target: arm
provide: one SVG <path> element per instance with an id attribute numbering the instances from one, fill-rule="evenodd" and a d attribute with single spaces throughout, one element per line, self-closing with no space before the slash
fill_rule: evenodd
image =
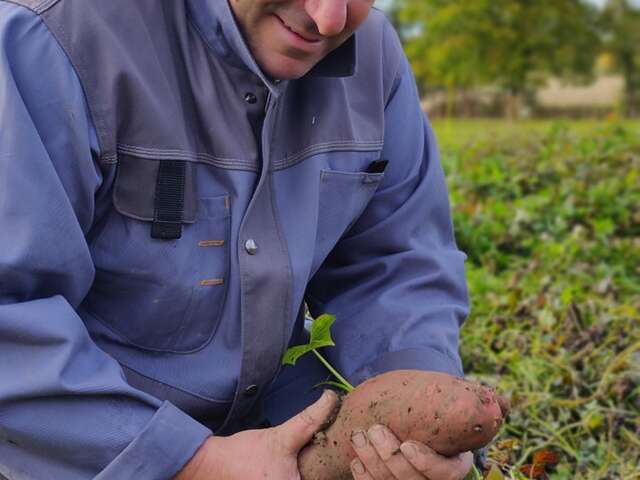
<path id="1" fill-rule="evenodd" d="M 338 317 L 332 331 L 338 347 L 327 351 L 331 362 L 356 383 L 389 370 L 406 369 L 435 370 L 461 376 L 462 368 L 458 353 L 459 329 L 468 311 L 468 303 L 464 270 L 464 254 L 458 250 L 454 238 L 446 186 L 433 133 L 420 107 L 411 69 L 398 45 L 396 49 L 402 58 L 392 91 L 385 110 L 385 142 L 381 158 L 389 161 L 383 181 L 371 202 L 361 217 L 335 248 L 313 279 L 307 291 L 307 298 L 312 314 L 331 313 Z"/>
<path id="2" fill-rule="evenodd" d="M 163 402 L 128 385 L 118 363 L 97 347 L 92 341 L 76 311 L 93 282 L 94 268 L 85 237 L 94 218 L 94 196 L 101 184 L 101 173 L 94 159 L 98 147 L 79 82 L 69 62 L 40 19 L 23 8 L 0 1 L 0 439 L 0 473 L 11 478 L 85 479 L 169 478 L 185 464 L 211 432 L 168 402 Z"/>

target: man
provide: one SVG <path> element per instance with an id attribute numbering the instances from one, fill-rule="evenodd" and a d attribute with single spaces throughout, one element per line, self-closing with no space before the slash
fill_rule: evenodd
<path id="1" fill-rule="evenodd" d="M 307 359 L 295 371 L 279 368 L 285 347 L 304 340 L 304 301 L 315 315 L 325 311 L 337 315 L 330 360 L 354 382 L 393 369 L 412 368 L 462 374 L 457 351 L 458 330 L 467 310 L 462 254 L 455 247 L 445 186 L 433 136 L 421 112 L 411 72 L 393 30 L 369 0 L 13 0 L 0 0 L 0 350 L 0 472 L 9 478 L 95 478 L 290 479 L 298 478 L 296 456 L 335 407 L 335 395 L 309 390 L 324 374 Z M 354 479 L 462 478 L 470 467 L 470 453 L 448 459 L 415 442 L 400 444 L 390 431 L 380 427 L 354 434 Z"/>

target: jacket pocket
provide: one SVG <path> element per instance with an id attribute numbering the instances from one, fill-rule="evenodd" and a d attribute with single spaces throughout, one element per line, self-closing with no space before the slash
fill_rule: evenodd
<path id="1" fill-rule="evenodd" d="M 226 295 L 229 271 L 230 206 L 227 195 L 197 199 L 197 192 L 188 192 L 193 197 L 192 218 L 183 226 L 182 237 L 176 240 L 159 240 L 150 237 L 150 219 L 141 214 L 139 197 L 122 195 L 123 177 L 119 175 L 114 192 L 114 207 L 104 218 L 99 232 L 90 245 L 96 268 L 96 278 L 85 303 L 91 314 L 112 331 L 116 340 L 142 349 L 162 352 L 189 353 L 204 347 L 214 335 L 220 320 Z M 154 180 L 144 176 L 138 183 L 138 189 L 154 188 Z"/>
<path id="2" fill-rule="evenodd" d="M 360 218 L 384 177 L 384 173 L 352 172 L 347 172 L 332 170 L 322 170 L 320 174 L 320 181 L 318 205 L 318 218 L 316 238 L 316 248 L 312 273 L 316 272 L 320 265 L 336 244 Z"/>

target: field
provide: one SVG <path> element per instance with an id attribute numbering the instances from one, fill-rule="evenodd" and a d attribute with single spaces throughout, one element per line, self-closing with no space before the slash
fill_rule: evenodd
<path id="1" fill-rule="evenodd" d="M 468 256 L 467 269 L 473 311 L 463 330 L 461 350 L 467 374 L 494 384 L 510 395 L 515 409 L 497 442 L 490 449 L 490 464 L 494 466 L 489 478 L 612 479 L 640 479 L 640 123 L 530 122 L 511 124 L 493 121 L 442 121 L 434 123 L 447 172 L 458 243 Z"/>

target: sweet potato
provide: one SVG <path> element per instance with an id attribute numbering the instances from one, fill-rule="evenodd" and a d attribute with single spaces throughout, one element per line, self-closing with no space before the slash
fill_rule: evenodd
<path id="1" fill-rule="evenodd" d="M 350 478 L 349 465 L 355 454 L 350 443 L 351 433 L 357 429 L 366 429 L 375 424 L 383 424 L 390 428 L 400 441 L 413 440 L 425 443 L 442 455 L 449 456 L 483 447 L 490 442 L 497 433 L 507 409 L 507 402 L 492 389 L 466 380 L 441 373 L 406 370 L 400 370 L 383 374 L 367 380 L 346 396 L 334 421 L 327 430 L 317 435 L 313 443 L 304 448 L 299 457 L 299 467 L 303 480 L 331 480 Z"/>

